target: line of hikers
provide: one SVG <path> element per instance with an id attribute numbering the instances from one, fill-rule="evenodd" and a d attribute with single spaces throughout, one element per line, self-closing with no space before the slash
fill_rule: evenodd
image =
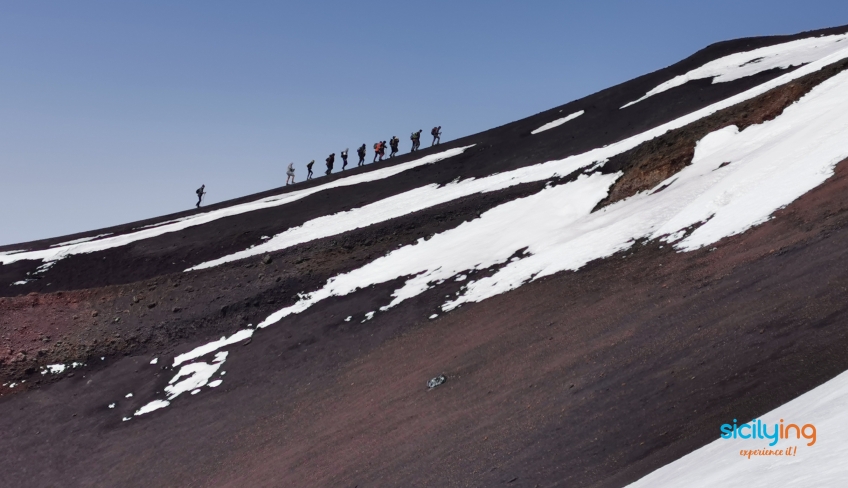
<path id="1" fill-rule="evenodd" d="M 385 155 L 387 141 L 379 141 L 373 145 L 374 153 L 374 158 L 372 162 L 382 161 Z M 411 133 L 410 139 L 412 142 L 411 153 L 420 149 L 420 141 L 422 130 Z M 399 150 L 400 139 L 393 135 L 388 144 L 391 149 L 389 158 L 395 157 Z M 288 164 L 286 171 L 287 176 L 286 185 L 295 184 L 295 170 L 293 162 Z M 366 151 L 366 144 L 362 144 L 357 150 L 358 159 L 357 167 L 362 167 L 365 163 Z M 441 126 L 437 126 L 430 131 L 433 138 L 431 147 L 440 144 Z M 335 153 L 331 153 L 326 160 L 326 170 L 325 175 L 331 175 L 335 160 Z M 198 199 L 195 207 L 199 208 L 206 193 L 205 184 L 195 191 Z M 348 147 L 340 153 L 343 162 L 341 169 L 344 171 L 348 163 Z M 306 165 L 308 172 L 306 180 L 312 179 L 313 173 L 312 168 L 316 160 L 312 160 Z"/>
<path id="2" fill-rule="evenodd" d="M 385 156 L 387 145 L 387 141 L 379 141 L 373 145 L 374 157 L 372 162 L 382 161 Z M 388 145 L 391 149 L 388 157 L 392 158 L 396 156 L 399 150 L 400 139 L 394 136 L 388 141 Z M 420 149 L 420 141 L 422 130 L 420 130 L 411 134 L 412 147 L 410 153 Z M 325 159 L 326 167 L 325 175 L 330 175 L 333 170 L 335 162 L 335 153 L 332 153 Z M 359 160 L 356 167 L 362 167 L 365 163 L 366 151 L 366 144 L 363 143 L 357 150 Z M 287 168 L 286 172 L 287 176 L 286 185 L 295 183 L 295 173 L 294 164 L 290 163 Z M 436 126 L 430 132 L 433 137 L 432 147 L 440 143 L 441 130 L 441 126 Z M 342 170 L 343 172 L 348 164 L 348 155 L 349 149 L 347 148 L 340 153 L 342 161 Z M 306 180 L 312 179 L 313 175 L 313 166 L 316 160 L 312 160 L 306 166 L 308 171 Z"/>

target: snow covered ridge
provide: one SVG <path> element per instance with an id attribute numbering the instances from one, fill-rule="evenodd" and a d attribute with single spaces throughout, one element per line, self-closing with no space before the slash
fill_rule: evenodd
<path id="1" fill-rule="evenodd" d="M 255 201 L 178 219 L 126 234 L 94 240 L 76 240 L 44 250 L 34 251 L 0 253 L 0 264 L 8 264 L 24 260 L 41 260 L 46 263 L 59 260 L 71 255 L 90 253 L 122 246 L 138 241 L 200 225 L 223 218 L 287 204 L 329 189 L 354 185 L 387 178 L 408 170 L 440 161 L 463 153 L 472 146 L 466 146 L 431 155 L 412 161 L 381 169 L 343 178 L 315 187 L 268 197 Z"/>
<path id="2" fill-rule="evenodd" d="M 730 55 L 715 60 L 685 74 L 676 77 L 654 88 L 641 98 L 620 107 L 623 109 L 645 100 L 650 97 L 698 79 L 713 78 L 713 83 L 729 82 L 777 68 L 784 69 L 805 64 L 819 60 L 843 49 L 847 45 L 843 41 L 848 38 L 848 34 L 807 38 Z"/>
<path id="3" fill-rule="evenodd" d="M 759 442 L 748 439 L 719 439 L 657 470 L 629 486 L 635 488 L 744 486 L 748 488 L 783 486 L 810 486 L 831 487 L 844 486 L 848 471 L 844 460 L 848 450 L 845 440 L 848 435 L 848 372 L 843 374 L 761 417 L 773 423 L 781 419 L 797 419 L 814 426 L 818 433 L 818 439 L 812 446 L 806 438 L 796 439 L 794 431 L 775 448 L 795 448 L 794 455 L 754 455 L 748 458 L 744 451 L 770 449 L 768 439 Z M 716 437 L 721 432 L 716 425 Z"/>
<path id="4" fill-rule="evenodd" d="M 574 113 L 562 118 L 553 121 L 546 124 L 531 132 L 532 136 L 533 135 L 555 128 L 560 126 L 583 115 L 586 112 L 582 110 L 581 111 Z"/>
<path id="5" fill-rule="evenodd" d="M 320 290 L 300 295 L 298 302 L 269 316 L 259 327 L 266 327 L 289 315 L 299 313 L 329 297 L 346 295 L 373 285 L 412 275 L 392 296 L 392 300 L 379 310 L 385 311 L 457 275 L 501 265 L 491 277 L 469 281 L 459 295 L 441 305 L 445 312 L 467 303 L 481 301 L 516 288 L 525 283 L 566 270 L 576 270 L 595 259 L 605 258 L 632 246 L 639 239 L 657 239 L 677 233 L 676 249 L 688 252 L 740 233 L 769 219 L 772 213 L 819 185 L 833 174 L 834 165 L 848 157 L 848 79 L 846 71 L 819 85 L 775 119 L 740 131 L 734 125 L 707 135 L 697 146 L 692 164 L 656 187 L 668 186 L 660 193 L 644 192 L 592 213 L 619 176 L 587 171 L 572 182 L 547 188 L 536 194 L 502 204 L 483 214 L 480 218 L 411 245 L 405 246 L 360 268 L 331 278 Z M 635 141 L 624 142 L 560 161 L 515 170 L 510 184 L 591 168 L 595 163 L 634 145 Z M 478 180 L 504 185 L 504 174 Z M 678 232 L 694 226 L 698 228 L 687 235 Z M 523 249 L 527 249 L 519 259 L 510 258 Z"/>
<path id="6" fill-rule="evenodd" d="M 740 94 L 653 129 L 614 144 L 564 159 L 521 168 L 476 179 L 472 178 L 442 186 L 429 185 L 415 189 L 351 210 L 321 217 L 308 221 L 297 227 L 290 228 L 257 246 L 196 265 L 186 271 L 210 268 L 221 264 L 288 248 L 303 243 L 372 225 L 474 194 L 496 191 L 520 184 L 547 180 L 559 176 L 564 176 L 599 163 L 677 128 L 683 127 L 723 109 L 756 97 L 775 87 L 785 84 L 848 56 L 848 45 L 840 52 Z"/>

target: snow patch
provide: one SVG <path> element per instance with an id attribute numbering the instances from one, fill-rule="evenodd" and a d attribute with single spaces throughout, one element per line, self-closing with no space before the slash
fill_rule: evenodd
<path id="1" fill-rule="evenodd" d="M 45 366 L 41 373 L 43 375 L 48 373 L 55 374 L 59 374 L 65 371 L 67 365 L 61 364 L 54 364 Z"/>
<path id="2" fill-rule="evenodd" d="M 234 334 L 228 338 L 224 336 L 219 340 L 208 343 L 198 347 L 186 353 L 177 356 L 174 360 L 173 367 L 178 366 L 183 363 L 200 357 L 232 344 L 251 338 L 254 332 L 254 329 L 244 329 Z"/>
<path id="3" fill-rule="evenodd" d="M 222 365 L 228 356 L 228 352 L 225 351 L 216 353 L 215 358 L 212 363 L 208 363 L 202 362 L 192 363 L 182 367 L 178 373 L 171 379 L 165 389 L 167 394 L 168 400 L 173 400 L 181 394 L 205 386 L 209 380 L 218 370 Z"/>
<path id="4" fill-rule="evenodd" d="M 562 118 L 553 121 L 546 124 L 531 132 L 532 135 L 534 135 L 554 128 L 562 125 L 583 115 L 586 112 L 582 110 L 581 111 L 574 113 Z"/>
<path id="5" fill-rule="evenodd" d="M 145 405 L 139 409 L 134 413 L 134 416 L 138 416 L 146 414 L 166 407 L 170 405 L 170 402 L 165 400 L 154 400 Z"/>
<path id="6" fill-rule="evenodd" d="M 43 264 L 38 267 L 37 268 L 33 274 L 43 274 L 56 264 L 55 260 L 54 262 L 50 262 Z"/>

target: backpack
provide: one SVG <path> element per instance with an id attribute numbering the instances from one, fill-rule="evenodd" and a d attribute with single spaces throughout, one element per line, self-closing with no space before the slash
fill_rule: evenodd
<path id="1" fill-rule="evenodd" d="M 379 142 L 374 144 L 374 148 L 375 152 L 378 152 L 381 144 Z"/>
<path id="2" fill-rule="evenodd" d="M 436 127 L 434 127 L 431 131 L 431 135 L 434 136 L 436 136 L 438 132 L 438 128 Z"/>

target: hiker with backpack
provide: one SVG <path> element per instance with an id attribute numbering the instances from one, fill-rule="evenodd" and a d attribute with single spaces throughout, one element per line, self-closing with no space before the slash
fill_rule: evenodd
<path id="1" fill-rule="evenodd" d="M 438 127 L 434 127 L 431 131 L 431 135 L 433 136 L 433 141 L 431 145 L 431 147 L 440 144 L 441 126 L 436 126 Z"/>
<path id="2" fill-rule="evenodd" d="M 204 183 L 201 187 L 196 190 L 196 193 L 198 197 L 198 202 L 197 200 L 196 208 L 199 208 L 200 205 L 203 197 L 205 194 L 205 185 Z"/>
<path id="3" fill-rule="evenodd" d="M 385 155 L 386 145 L 387 147 L 386 141 L 381 141 L 380 146 L 380 161 L 382 161 Z"/>
<path id="4" fill-rule="evenodd" d="M 382 143 L 383 142 L 379 141 L 378 142 L 374 144 L 373 149 L 374 147 L 374 158 L 372 162 L 373 163 L 378 161 L 378 156 L 382 161 L 382 157 L 381 150 Z"/>
<path id="5" fill-rule="evenodd" d="M 312 169 L 312 167 L 316 161 L 312 160 L 306 165 L 308 172 L 306 180 L 308 180 L 312 179 L 313 172 Z"/>
<path id="6" fill-rule="evenodd" d="M 341 155 L 343 161 L 342 170 L 344 171 L 348 163 L 347 158 L 348 160 L 348 154 L 349 148 L 347 148 L 339 154 Z"/>
<path id="7" fill-rule="evenodd" d="M 366 145 L 363 143 L 361 147 L 358 148 L 357 153 L 359 157 L 359 161 L 357 165 L 359 168 L 359 166 L 363 166 L 366 154 Z"/>
<path id="8" fill-rule="evenodd" d="M 294 163 L 290 163 L 287 168 L 286 174 L 287 174 L 286 186 L 289 185 L 289 181 L 291 181 L 291 185 L 295 183 L 295 170 L 293 164 Z"/>
<path id="9" fill-rule="evenodd" d="M 332 172 L 335 155 L 335 153 L 331 153 L 331 154 L 326 160 L 326 165 L 327 169 L 325 175 L 329 176 Z"/>
<path id="10" fill-rule="evenodd" d="M 396 136 L 394 136 L 390 139 L 389 143 L 391 148 L 391 152 L 389 158 L 393 158 L 396 154 L 398 152 L 399 140 Z"/>
<path id="11" fill-rule="evenodd" d="M 417 131 L 419 132 L 413 132 L 410 137 L 412 141 L 412 147 L 411 152 L 413 152 L 419 149 L 420 145 L 420 137 L 422 130 Z"/>

